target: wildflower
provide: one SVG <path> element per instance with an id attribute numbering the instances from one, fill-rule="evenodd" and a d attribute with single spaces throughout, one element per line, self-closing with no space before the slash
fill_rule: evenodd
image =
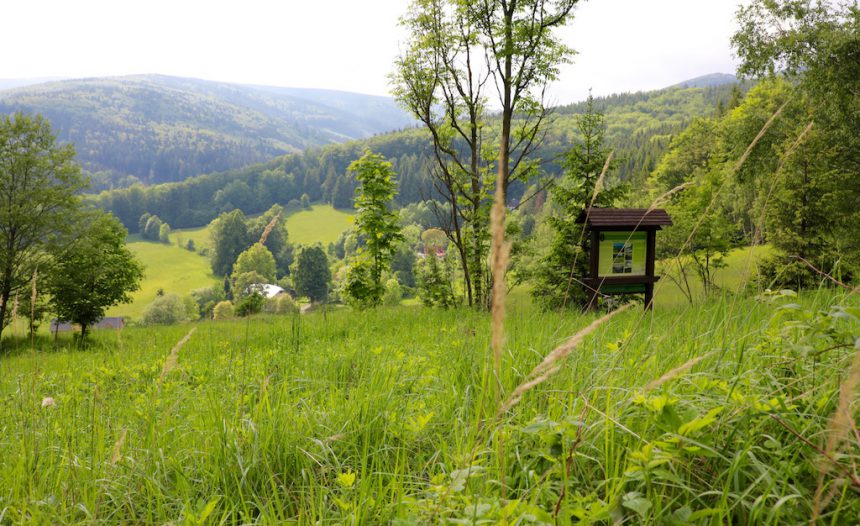
<path id="1" fill-rule="evenodd" d="M 337 480 L 338 484 L 345 488 L 349 488 L 353 486 L 356 478 L 356 474 L 352 471 L 348 471 L 337 475 Z"/>
<path id="2" fill-rule="evenodd" d="M 41 403 L 41 408 L 51 407 L 55 406 L 55 400 L 51 397 L 44 397 Z"/>

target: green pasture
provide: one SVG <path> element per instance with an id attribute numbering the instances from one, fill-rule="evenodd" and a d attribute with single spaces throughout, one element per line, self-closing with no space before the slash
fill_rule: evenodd
<path id="1" fill-rule="evenodd" d="M 0 356 L 0 522 L 12 524 L 120 523 L 177 524 L 793 524 L 809 522 L 821 474 L 823 491 L 832 497 L 820 508 L 824 524 L 854 524 L 860 516 L 860 500 L 843 476 L 860 460 L 860 448 L 847 428 L 836 466 L 822 472 L 827 425 L 839 401 L 839 387 L 856 351 L 854 339 L 860 337 L 860 298 L 826 289 L 766 300 L 726 294 L 695 306 L 664 306 L 646 314 L 636 306 L 607 321 L 542 376 L 529 374 L 550 352 L 601 314 L 541 313 L 522 297 L 510 301 L 500 377 L 491 370 L 489 314 L 464 309 L 393 308 L 320 310 L 309 314 L 97 332 L 83 349 L 67 335 L 37 339 L 33 351 L 26 342 Z"/>
<path id="2" fill-rule="evenodd" d="M 174 293 L 185 296 L 195 289 L 209 286 L 220 282 L 212 273 L 208 258 L 203 257 L 198 254 L 179 247 L 174 243 L 166 244 L 143 240 L 136 236 L 129 236 L 128 247 L 139 259 L 145 268 L 140 290 L 132 294 L 133 301 L 129 304 L 121 305 L 111 308 L 108 312 L 108 316 L 125 316 L 138 321 L 146 306 L 153 301 L 159 289 L 166 293 Z"/>

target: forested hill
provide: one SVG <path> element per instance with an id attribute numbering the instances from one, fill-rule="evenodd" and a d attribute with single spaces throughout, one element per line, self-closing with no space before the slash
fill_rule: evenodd
<path id="1" fill-rule="evenodd" d="M 40 113 L 49 119 L 60 140 L 75 143 L 80 163 L 94 176 L 95 187 L 127 186 L 137 180 L 148 184 L 183 180 L 191 176 L 241 167 L 311 147 L 363 138 L 413 125 L 413 120 L 391 98 L 332 91 L 239 85 L 157 75 L 66 80 L 27 86 L 0 91 L 0 114 L 18 111 Z"/>
<path id="2" fill-rule="evenodd" d="M 430 142 L 423 129 L 410 129 L 352 142 L 310 149 L 298 154 L 283 156 L 265 163 L 234 170 L 193 177 L 183 182 L 145 187 L 141 185 L 105 192 L 94 198 L 99 206 L 115 213 L 132 233 L 138 229 L 138 220 L 145 211 L 157 215 L 175 228 L 203 226 L 222 212 L 238 208 L 249 214 L 264 212 L 273 204 L 286 204 L 306 193 L 312 201 L 324 201 L 339 207 L 350 207 L 356 184 L 346 173 L 347 166 L 368 148 L 383 155 L 392 161 L 398 174 L 399 192 L 398 200 L 400 205 L 432 198 Z M 676 88 L 595 99 L 595 108 L 606 115 L 607 140 L 618 162 L 612 180 L 623 180 L 635 185 L 643 184 L 675 134 L 680 133 L 694 117 L 713 115 L 730 102 L 737 85 L 722 85 L 704 88 Z M 575 116 L 585 111 L 584 103 L 555 108 L 539 157 L 544 160 L 543 169 L 547 175 L 557 175 L 560 169 L 554 161 L 577 140 Z M 526 187 L 521 184 L 511 186 L 511 197 L 516 200 Z"/>

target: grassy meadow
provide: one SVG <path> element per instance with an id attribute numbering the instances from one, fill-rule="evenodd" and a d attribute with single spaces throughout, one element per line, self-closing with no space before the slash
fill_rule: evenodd
<path id="1" fill-rule="evenodd" d="M 154 300 L 159 289 L 167 293 L 186 295 L 195 289 L 210 286 L 221 281 L 212 274 L 209 259 L 177 246 L 173 238 L 171 244 L 166 244 L 143 240 L 138 236 L 130 236 L 127 245 L 144 266 L 144 276 L 139 290 L 132 294 L 132 303 L 112 307 L 107 314 L 111 316 L 125 316 L 135 320 L 139 319 L 147 305 Z"/>
<path id="2" fill-rule="evenodd" d="M 337 240 L 341 233 L 353 226 L 353 213 L 333 208 L 330 204 L 314 204 L 311 210 L 301 210 L 288 215 L 286 225 L 290 242 L 299 245 L 307 245 L 320 242 L 324 247 Z"/>
<path id="3" fill-rule="evenodd" d="M 91 346 L 80 350 L 65 335 L 55 344 L 48 338 L 0 356 L 0 523 L 358 524 L 806 524 L 819 507 L 823 524 L 856 524 L 860 518 L 856 467 L 860 450 L 853 423 L 827 427 L 840 401 L 839 386 L 860 375 L 855 339 L 860 335 L 860 298 L 830 289 L 757 298 L 724 294 L 691 307 L 670 305 L 645 314 L 638 305 L 604 322 L 566 358 L 550 363 L 559 370 L 543 379 L 529 374 L 549 353 L 601 314 L 542 313 L 521 294 L 510 300 L 501 378 L 490 373 L 489 315 L 465 309 L 445 310 L 411 307 L 324 311 L 302 315 L 96 332 Z M 517 387 L 534 380 L 517 401 Z"/>

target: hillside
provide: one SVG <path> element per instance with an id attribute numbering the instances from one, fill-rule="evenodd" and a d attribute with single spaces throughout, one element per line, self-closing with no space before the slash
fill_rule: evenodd
<path id="1" fill-rule="evenodd" d="M 175 243 L 167 244 L 141 240 L 138 236 L 131 236 L 127 245 L 144 266 L 144 277 L 139 290 L 132 294 L 132 303 L 115 306 L 109 310 L 108 316 L 125 316 L 138 321 L 146 306 L 154 300 L 159 290 L 169 293 L 174 293 L 185 296 L 197 288 L 208 287 L 220 281 L 212 274 L 209 259 L 179 247 Z"/>
<path id="2" fill-rule="evenodd" d="M 170 234 L 170 244 L 142 240 L 139 236 L 130 236 L 128 246 L 146 267 L 140 291 L 135 292 L 131 303 L 113 307 L 108 314 L 112 316 L 126 316 L 137 322 L 147 305 L 153 301 L 159 288 L 166 293 L 175 293 L 185 297 L 195 289 L 206 287 L 221 282 L 212 273 L 209 257 L 201 256 L 200 252 L 209 250 L 211 246 L 209 226 L 191 229 L 177 229 Z M 307 245 L 319 242 L 326 246 L 337 239 L 343 231 L 352 226 L 352 215 L 345 211 L 337 210 L 328 205 L 314 205 L 311 210 L 301 210 L 289 214 L 285 220 L 290 242 L 297 245 Z M 196 253 L 183 248 L 190 239 L 194 241 Z"/>
<path id="3" fill-rule="evenodd" d="M 423 129 L 408 129 L 357 141 L 311 149 L 240 169 L 198 176 L 182 182 L 148 187 L 139 186 L 102 193 L 93 200 L 99 207 L 113 212 L 133 233 L 137 228 L 138 218 L 145 212 L 156 214 L 175 228 L 191 228 L 205 225 L 223 211 L 240 208 L 248 215 L 261 213 L 276 203 L 285 204 L 306 192 L 311 200 L 330 203 L 339 208 L 350 208 L 355 186 L 353 180 L 346 175 L 347 166 L 369 148 L 385 156 L 393 162 L 398 175 L 399 193 L 398 200 L 401 205 L 433 197 L 432 182 L 428 176 L 432 167 L 429 139 Z M 595 100 L 595 107 L 606 114 L 607 142 L 614 151 L 618 166 L 611 179 L 641 183 L 652 170 L 673 136 L 683 130 L 692 119 L 714 114 L 718 106 L 730 100 L 734 84 L 707 88 L 673 88 L 650 92 L 614 95 Z M 543 147 L 536 155 L 546 161 L 542 166 L 546 174 L 555 175 L 560 171 L 555 159 L 577 139 L 575 117 L 586 110 L 583 103 L 556 108 L 549 122 Z M 509 189 L 512 199 L 518 199 L 526 187 L 518 182 Z"/>
<path id="4" fill-rule="evenodd" d="M 75 143 L 80 163 L 95 176 L 96 187 L 126 186 L 135 181 L 154 183 L 182 180 L 198 174 L 232 169 L 312 147 L 362 138 L 412 125 L 412 119 L 389 98 L 334 91 L 239 85 L 158 75 L 67 80 L 38 84 L 0 91 L 0 113 L 19 111 L 42 114 L 50 120 L 60 140 Z"/>

